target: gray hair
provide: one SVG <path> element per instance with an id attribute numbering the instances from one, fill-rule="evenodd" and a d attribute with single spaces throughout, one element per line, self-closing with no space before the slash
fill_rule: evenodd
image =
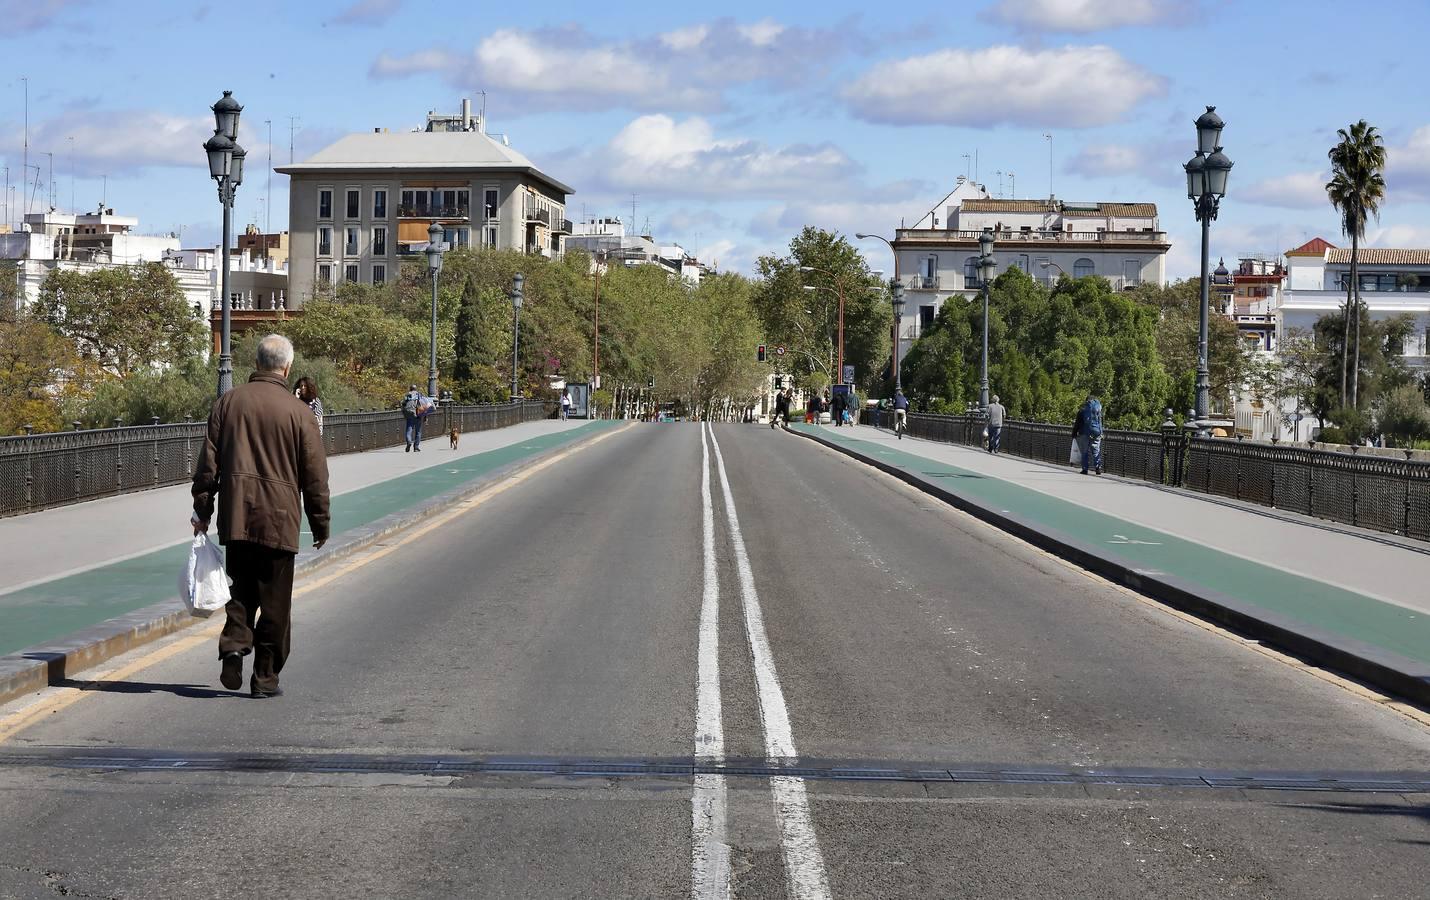
<path id="1" fill-rule="evenodd" d="M 292 343 L 286 337 L 276 334 L 270 334 L 261 339 L 257 347 L 255 365 L 258 370 L 264 372 L 283 372 L 291 366 L 294 358 L 294 349 Z"/>

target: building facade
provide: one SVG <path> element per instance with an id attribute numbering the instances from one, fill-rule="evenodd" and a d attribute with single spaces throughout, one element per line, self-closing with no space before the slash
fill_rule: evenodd
<path id="1" fill-rule="evenodd" d="M 656 266 L 692 284 L 698 284 L 702 276 L 708 273 L 708 268 L 678 244 L 658 244 L 651 235 L 629 235 L 620 218 L 597 218 L 575 224 L 565 243 L 566 249 L 581 249 L 591 256 L 593 267 L 618 264 L 630 267 L 642 265 Z"/>
<path id="2" fill-rule="evenodd" d="M 962 179 L 957 187 L 911 228 L 898 228 L 893 245 L 898 276 L 905 287 L 905 306 L 899 329 L 901 354 L 933 321 L 941 305 L 951 297 L 973 298 L 981 286 L 978 268 L 979 238 L 985 228 L 992 229 L 997 273 L 1016 267 L 1049 286 L 1062 274 L 1077 277 L 1094 275 L 1106 278 L 1117 291 L 1146 282 L 1165 283 L 1165 257 L 1170 245 L 1159 225 L 1155 203 L 1077 203 L 1050 198 L 1046 200 L 992 199 L 984 186 Z"/>
<path id="3" fill-rule="evenodd" d="M 430 223 L 439 222 L 448 248 L 485 247 L 558 256 L 572 227 L 566 216 L 566 199 L 574 190 L 546 173 L 502 139 L 488 134 L 465 100 L 459 116 L 429 114 L 426 129 L 395 133 L 382 129 L 346 136 L 303 162 L 275 169 L 290 176 L 289 263 L 289 304 L 295 307 L 340 281 L 382 284 L 395 278 L 402 258 L 426 249 Z"/>

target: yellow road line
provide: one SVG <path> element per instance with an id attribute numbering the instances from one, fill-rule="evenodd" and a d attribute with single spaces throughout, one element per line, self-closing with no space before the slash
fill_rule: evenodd
<path id="1" fill-rule="evenodd" d="M 1340 688 L 1357 697 L 1390 710 L 1423 726 L 1430 727 L 1430 713 L 1363 684 L 1314 665 L 1253 640 L 1247 639 L 1215 623 L 1160 602 L 1118 582 L 1110 580 L 1031 543 L 956 507 L 876 467 L 868 465 L 818 441 L 814 441 L 819 447 L 843 460 L 864 465 L 877 476 L 893 483 L 911 498 L 938 502 L 944 511 L 987 532 L 1022 545 L 1025 549 L 1132 599 L 1145 607 L 1175 618 Z"/>
<path id="2" fill-rule="evenodd" d="M 56 714 L 89 696 L 103 691 L 101 686 L 108 682 L 121 681 L 143 670 L 216 638 L 224 625 L 221 619 L 203 626 L 200 631 L 166 643 L 138 658 L 92 676 L 73 686 L 53 687 L 41 692 L 38 700 L 0 718 L 0 743 L 4 743 L 42 719 Z M 510 478 L 484 489 L 475 495 L 432 517 L 420 526 L 404 532 L 389 542 L 381 542 L 338 563 L 314 577 L 303 579 L 293 590 L 295 599 L 329 584 L 372 562 L 376 561 L 417 540 L 575 453 L 633 427 L 633 423 L 603 433 L 524 469 Z"/>

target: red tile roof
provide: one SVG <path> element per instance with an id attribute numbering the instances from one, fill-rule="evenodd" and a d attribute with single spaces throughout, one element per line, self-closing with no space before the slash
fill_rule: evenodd
<path id="1" fill-rule="evenodd" d="M 1362 265 L 1430 265 L 1430 249 L 1363 248 L 1359 249 L 1358 261 Z M 1344 247 L 1330 250 L 1326 258 L 1327 263 L 1350 264 L 1350 251 Z"/>
<path id="2" fill-rule="evenodd" d="M 1335 245 L 1331 244 L 1321 237 L 1316 237 L 1301 246 L 1287 252 L 1286 256 L 1311 257 L 1324 257 L 1325 251 L 1336 249 Z"/>

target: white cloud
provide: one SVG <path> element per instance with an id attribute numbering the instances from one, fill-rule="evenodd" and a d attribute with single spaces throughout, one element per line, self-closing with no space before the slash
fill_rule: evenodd
<path id="1" fill-rule="evenodd" d="M 802 190 L 854 175 L 860 167 L 833 144 L 770 146 L 756 140 L 717 137 L 711 124 L 701 116 L 678 121 L 666 115 L 656 114 L 635 118 L 604 146 L 571 163 L 584 176 L 592 191 L 656 191 L 678 196 L 730 197 Z"/>
<path id="2" fill-rule="evenodd" d="M 115 110 L 103 111 L 75 108 L 47 120 L 31 121 L 29 135 L 30 157 L 32 163 L 45 152 L 53 152 L 57 160 L 71 157 L 80 175 L 110 174 L 114 175 L 157 166 L 207 166 L 202 145 L 213 133 L 212 116 L 183 117 L 155 111 Z M 0 152 L 19 158 L 23 131 L 18 122 L 0 124 Z M 250 164 L 255 160 L 253 147 L 249 144 Z M 240 143 L 247 141 L 246 133 L 240 133 Z"/>
<path id="3" fill-rule="evenodd" d="M 1385 174 L 1387 185 L 1387 202 L 1393 202 L 1399 199 L 1408 199 L 1420 201 L 1430 200 L 1430 126 L 1422 126 L 1412 133 L 1404 145 L 1387 147 L 1387 165 Z"/>
<path id="4" fill-rule="evenodd" d="M 1186 15 L 1189 8 L 1194 9 L 1194 4 L 1169 0 L 1120 0 L 1110 3 L 1105 0 L 1000 0 L 980 15 L 986 20 L 1011 25 L 1021 30 L 1035 32 L 1085 33 L 1122 27 L 1155 25 L 1170 21 L 1177 15 Z"/>
<path id="5" fill-rule="evenodd" d="M 1297 172 L 1258 181 L 1238 192 L 1239 199 L 1263 205 L 1296 209 L 1317 209 L 1330 207 L 1325 185 L 1329 178 L 1327 174 L 1320 172 Z"/>
<path id="6" fill-rule="evenodd" d="M 1142 146 L 1119 144 L 1095 144 L 1082 147 L 1064 164 L 1064 171 L 1072 173 L 1097 177 L 1118 175 L 1141 169 L 1147 162 L 1146 148 Z"/>
<path id="7" fill-rule="evenodd" d="M 401 0 L 356 0 L 331 20 L 333 24 L 348 25 L 374 25 L 383 22 L 396 13 L 401 4 Z"/>
<path id="8" fill-rule="evenodd" d="M 1065 47 L 1058 49 L 1034 49 L 1005 45 L 976 50 L 946 49 L 926 55 L 879 63 L 843 91 L 854 113 L 867 121 L 894 124 L 931 124 L 977 126 L 1005 124 L 1086 128 L 1118 121 L 1142 100 L 1165 92 L 1166 80 L 1125 59 L 1109 46 Z"/>
<path id="9" fill-rule="evenodd" d="M 818 77 L 849 50 L 869 45 L 869 39 L 853 20 L 824 29 L 794 28 L 769 20 L 746 24 L 723 19 L 656 34 L 613 41 L 596 37 L 579 26 L 530 30 L 503 29 L 486 36 L 469 51 L 434 46 L 405 55 L 381 54 L 371 67 L 371 74 L 378 78 L 436 74 L 459 87 L 501 92 L 504 108 L 513 112 L 570 109 L 586 111 L 622 108 L 649 111 L 711 112 L 725 108 L 724 90 L 736 85 L 758 83 L 787 88 Z"/>
<path id="10" fill-rule="evenodd" d="M 78 6 L 85 5 L 89 0 L 0 0 L 0 38 L 42 30 L 58 22 L 62 23 L 62 15 Z"/>
<path id="11" fill-rule="evenodd" d="M 1400 248 L 1430 248 L 1430 226 L 1411 224 L 1397 224 L 1393 225 L 1367 228 L 1365 246 Z"/>

